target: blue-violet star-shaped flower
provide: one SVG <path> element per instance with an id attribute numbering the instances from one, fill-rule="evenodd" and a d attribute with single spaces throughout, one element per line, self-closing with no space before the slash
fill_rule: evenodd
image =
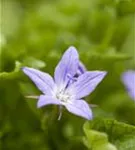
<path id="1" fill-rule="evenodd" d="M 131 70 L 129 70 L 125 72 L 122 74 L 122 80 L 127 90 L 130 97 L 134 100 L 135 100 L 135 71 Z"/>
<path id="2" fill-rule="evenodd" d="M 35 69 L 27 67 L 23 67 L 22 69 L 25 74 L 33 81 L 38 88 L 43 94 L 39 96 L 38 103 L 37 101 L 37 106 L 38 108 L 42 107 L 46 105 L 53 104 L 61 106 L 65 106 L 68 111 L 76 115 L 80 116 L 89 120 L 92 119 L 92 112 L 87 102 L 82 99 L 83 98 L 91 93 L 102 80 L 106 74 L 106 72 L 104 71 L 86 71 L 85 67 L 84 66 L 79 60 L 79 58 L 77 50 L 72 46 L 67 49 L 67 50 L 62 57 L 62 58 L 58 64 L 55 69 L 54 75 L 54 79 L 47 73 L 45 73 Z"/>

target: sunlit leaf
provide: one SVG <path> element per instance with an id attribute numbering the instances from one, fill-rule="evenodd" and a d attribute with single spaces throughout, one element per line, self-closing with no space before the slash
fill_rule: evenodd
<path id="1" fill-rule="evenodd" d="M 84 131 L 86 136 L 85 140 L 86 145 L 93 150 L 97 150 L 101 148 L 101 150 L 110 150 L 122 150 L 122 148 L 125 148 L 127 150 L 134 150 L 135 146 L 134 139 L 135 141 L 135 126 L 130 125 L 120 122 L 119 122 L 115 120 L 107 119 L 95 119 L 92 121 L 86 122 L 84 125 Z"/>

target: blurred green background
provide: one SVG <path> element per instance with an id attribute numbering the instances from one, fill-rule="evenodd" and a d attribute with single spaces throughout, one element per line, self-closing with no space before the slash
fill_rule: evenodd
<path id="1" fill-rule="evenodd" d="M 122 73 L 128 69 L 135 69 L 135 0 L 59 0 L 1 0 L 0 11 L 0 97 L 0 149 L 5 150 L 79 150 L 83 150 L 87 149 L 83 143 L 82 138 L 84 135 L 82 127 L 85 121 L 84 119 L 73 115 L 64 110 L 63 115 L 60 121 L 57 120 L 58 116 L 58 111 L 57 106 L 47 106 L 41 109 L 36 109 L 36 100 L 25 98 L 28 95 L 36 95 L 40 93 L 33 83 L 20 71 L 20 66 L 27 66 L 39 69 L 53 75 L 54 69 L 63 53 L 68 47 L 72 45 L 76 47 L 80 55 L 80 58 L 86 66 L 88 70 L 108 70 L 108 75 L 92 94 L 86 99 L 89 103 L 99 105 L 96 107 L 92 108 L 95 117 L 113 118 L 120 121 L 133 125 L 135 125 L 135 102 L 129 97 L 121 80 Z"/>

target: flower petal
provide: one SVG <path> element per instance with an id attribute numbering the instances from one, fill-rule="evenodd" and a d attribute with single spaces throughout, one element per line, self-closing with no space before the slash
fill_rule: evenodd
<path id="1" fill-rule="evenodd" d="M 52 77 L 48 74 L 32 68 L 24 67 L 22 69 L 25 74 L 33 81 L 40 91 L 41 90 L 44 94 L 51 95 L 52 95 L 53 89 L 55 86 L 54 82 Z"/>
<path id="2" fill-rule="evenodd" d="M 64 89 L 64 85 L 65 87 L 69 79 L 67 76 L 68 74 L 72 76 L 74 76 L 76 73 L 78 68 L 79 62 L 79 58 L 77 50 L 73 47 L 71 45 L 71 48 L 70 46 L 64 54 L 62 58 L 58 64 L 55 70 L 55 72 L 54 76 L 56 84 L 60 86 L 62 85 Z"/>
<path id="3" fill-rule="evenodd" d="M 131 97 L 132 98 L 135 100 L 135 71 L 131 70 L 128 71 L 124 73 L 123 72 L 122 78 L 123 82 L 125 85 L 129 94 Z"/>
<path id="4" fill-rule="evenodd" d="M 82 62 L 80 60 L 78 70 L 80 74 L 82 74 L 86 72 L 86 68 Z"/>
<path id="5" fill-rule="evenodd" d="M 69 103 L 65 105 L 65 106 L 69 112 L 70 112 L 76 115 L 80 116 L 89 120 L 92 119 L 92 113 L 91 109 L 90 109 L 88 104 L 83 100 L 75 100 L 73 101 L 71 102 L 73 103 Z"/>
<path id="6" fill-rule="evenodd" d="M 43 107 L 43 106 L 52 104 L 57 105 L 61 105 L 60 101 L 59 100 L 54 98 L 51 96 L 42 95 L 40 96 L 39 97 L 39 101 L 38 99 L 37 106 L 38 108 Z"/>
<path id="7" fill-rule="evenodd" d="M 100 71 L 90 71 L 88 72 L 88 71 L 86 72 L 80 76 L 78 78 L 76 82 L 75 81 L 73 85 L 72 85 L 75 90 L 76 94 L 76 99 L 79 99 L 86 96 L 90 94 L 102 80 L 106 74 L 106 72 Z"/>
<path id="8" fill-rule="evenodd" d="M 77 71 L 74 77 L 74 81 L 75 80 L 81 75 L 86 72 L 86 69 L 84 65 L 80 60 L 79 63 Z"/>

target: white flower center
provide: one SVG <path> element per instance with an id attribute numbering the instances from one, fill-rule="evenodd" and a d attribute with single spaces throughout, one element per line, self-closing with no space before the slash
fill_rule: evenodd
<path id="1" fill-rule="evenodd" d="M 61 90 L 62 91 L 57 92 L 56 97 L 58 99 L 62 102 L 66 102 L 66 103 L 70 101 L 71 99 L 71 95 L 65 91 Z"/>

